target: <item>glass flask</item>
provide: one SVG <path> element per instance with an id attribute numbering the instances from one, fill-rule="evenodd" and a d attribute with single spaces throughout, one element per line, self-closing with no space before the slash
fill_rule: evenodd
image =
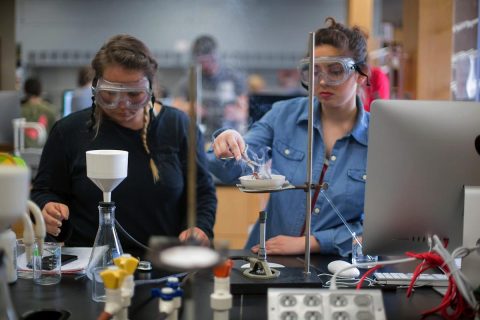
<path id="1" fill-rule="evenodd" d="M 119 257 L 123 252 L 115 226 L 115 202 L 100 202 L 98 207 L 99 211 L 99 227 L 97 232 L 86 272 L 89 279 L 93 280 L 93 270 L 97 270 L 100 268 L 114 265 L 113 258 Z"/>

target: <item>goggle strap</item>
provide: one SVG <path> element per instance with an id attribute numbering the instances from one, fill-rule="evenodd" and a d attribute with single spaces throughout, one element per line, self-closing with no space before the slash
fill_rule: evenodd
<path id="1" fill-rule="evenodd" d="M 366 77 L 366 81 L 367 81 L 366 85 L 369 86 L 371 85 L 369 80 L 369 76 L 362 71 L 356 63 L 354 66 L 355 71 L 356 71 L 361 75 L 365 77 Z"/>

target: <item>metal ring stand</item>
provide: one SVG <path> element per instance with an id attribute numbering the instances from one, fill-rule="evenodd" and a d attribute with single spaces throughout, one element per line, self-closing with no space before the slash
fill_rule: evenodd
<path id="1" fill-rule="evenodd" d="M 287 190 L 298 189 L 303 189 L 306 193 L 306 212 L 305 235 L 305 259 L 304 272 L 306 275 L 310 275 L 310 264 L 311 246 L 310 242 L 311 228 L 311 203 L 312 195 L 311 190 L 318 188 L 326 188 L 326 184 L 319 185 L 317 184 L 312 184 L 312 168 L 313 134 L 314 95 L 314 70 L 315 48 L 315 32 L 311 32 L 309 35 L 309 65 L 308 88 L 308 108 L 308 130 L 307 159 L 307 167 L 306 169 L 307 177 L 305 185 L 293 186 L 287 186 L 287 187 L 274 190 L 266 190 L 250 191 L 256 193 L 268 193 Z M 267 262 L 259 267 L 267 268 L 265 270 L 270 269 Z M 258 266 L 251 263 L 251 268 L 246 270 L 246 272 Z M 247 192 L 249 191 L 242 190 L 243 191 Z"/>

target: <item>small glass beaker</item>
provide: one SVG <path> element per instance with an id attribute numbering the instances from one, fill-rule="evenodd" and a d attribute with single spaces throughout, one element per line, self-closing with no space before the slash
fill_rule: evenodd
<path id="1" fill-rule="evenodd" d="M 378 256 L 365 255 L 363 254 L 362 245 L 362 237 L 358 236 L 354 233 L 353 232 L 352 247 L 352 264 L 367 264 L 372 263 L 371 265 L 359 266 L 357 267 L 360 268 L 369 268 L 373 267 L 378 260 Z"/>
<path id="2" fill-rule="evenodd" d="M 33 261 L 33 279 L 34 283 L 42 285 L 51 285 L 59 283 L 61 279 L 61 248 L 60 243 L 54 242 L 45 242 L 41 253 L 37 245 L 35 245 Z"/>
<path id="3" fill-rule="evenodd" d="M 26 248 L 25 244 L 22 239 L 18 239 L 17 242 L 17 274 L 18 278 L 25 279 L 32 279 L 33 277 L 33 256 L 29 257 L 27 255 L 27 251 L 33 252 L 32 251 L 32 247 L 30 250 L 26 250 Z"/>
<path id="4" fill-rule="evenodd" d="M 105 302 L 106 300 L 106 293 L 103 280 L 100 274 L 103 271 L 109 268 L 117 268 L 113 266 L 107 267 L 100 266 L 102 267 L 96 267 L 91 270 L 92 278 L 92 299 L 96 302 Z"/>

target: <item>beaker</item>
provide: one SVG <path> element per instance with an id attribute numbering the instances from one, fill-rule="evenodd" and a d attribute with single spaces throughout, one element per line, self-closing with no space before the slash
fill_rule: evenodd
<path id="1" fill-rule="evenodd" d="M 113 259 L 123 254 L 123 251 L 115 227 L 115 206 L 114 202 L 100 202 L 98 207 L 99 211 L 99 227 L 97 232 L 86 272 L 90 280 L 93 280 L 92 270 L 100 268 L 105 268 L 108 266 L 114 265 Z"/>

